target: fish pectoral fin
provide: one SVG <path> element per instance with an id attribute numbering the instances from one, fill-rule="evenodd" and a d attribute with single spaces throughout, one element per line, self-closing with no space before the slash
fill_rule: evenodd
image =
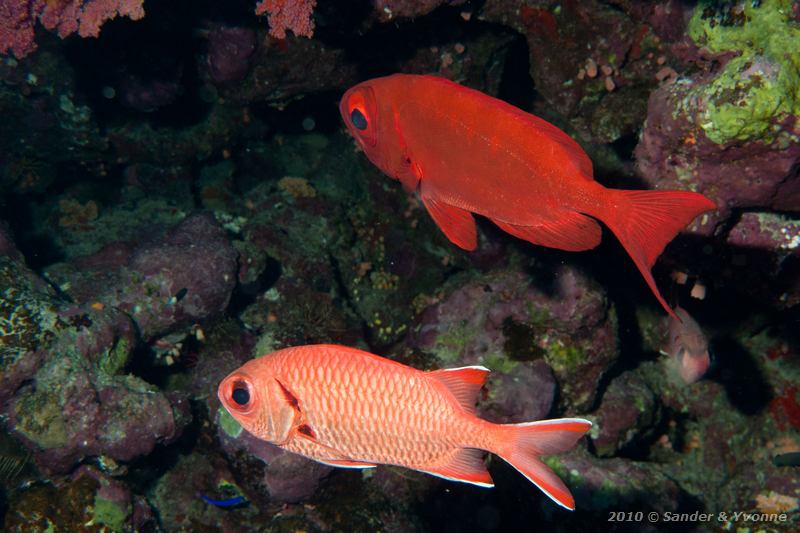
<path id="1" fill-rule="evenodd" d="M 471 251 L 477 249 L 477 230 L 475 221 L 472 215 L 469 211 L 444 203 L 430 197 L 426 197 L 423 192 L 420 196 L 427 210 L 437 225 L 447 237 L 452 242 L 464 250 Z"/>
<path id="2" fill-rule="evenodd" d="M 298 436 L 301 436 L 314 441 L 317 441 L 317 437 L 316 433 L 310 425 L 306 423 L 302 423 L 296 427 L 296 432 Z"/>
<path id="3" fill-rule="evenodd" d="M 437 370 L 427 372 L 427 375 L 443 384 L 453 395 L 459 404 L 463 408 L 468 412 L 474 414 L 475 410 L 475 406 L 479 393 L 485 382 L 490 371 L 486 368 L 481 366 L 469 366 L 467 367 Z"/>
<path id="4" fill-rule="evenodd" d="M 473 448 L 459 448 L 452 453 L 433 469 L 422 468 L 420 470 L 426 473 L 449 480 L 462 482 L 488 488 L 494 487 L 493 481 L 485 465 L 484 461 L 485 451 Z"/>
<path id="5" fill-rule="evenodd" d="M 279 379 L 275 378 L 275 381 L 278 385 L 288 405 L 290 405 L 293 409 L 299 413 L 302 412 L 299 401 L 296 396 L 287 386 L 282 383 Z"/>
<path id="6" fill-rule="evenodd" d="M 338 460 L 330 459 L 324 460 L 316 459 L 317 462 L 331 466 L 340 468 L 361 469 L 375 468 L 377 465 L 372 463 L 348 460 L 344 459 Z"/>
<path id="7" fill-rule="evenodd" d="M 590 217 L 574 211 L 560 211 L 556 212 L 549 212 L 545 215 L 537 216 L 537 221 L 529 225 L 517 225 L 494 219 L 490 219 L 501 229 L 519 238 L 538 245 L 569 251 L 584 251 L 595 247 L 601 242 L 601 229 L 598 223 Z"/>

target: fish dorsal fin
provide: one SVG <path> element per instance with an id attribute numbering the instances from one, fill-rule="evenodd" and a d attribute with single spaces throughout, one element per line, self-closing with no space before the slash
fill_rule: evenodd
<path id="1" fill-rule="evenodd" d="M 453 395 L 461 407 L 470 413 L 475 413 L 475 405 L 480 391 L 485 382 L 489 372 L 487 368 L 480 366 L 469 366 L 459 368 L 435 370 L 426 373 L 431 377 L 443 384 Z"/>
<path id="2" fill-rule="evenodd" d="M 569 251 L 581 251 L 591 249 L 597 246 L 601 240 L 601 228 L 595 220 L 585 215 L 572 211 L 560 211 L 551 213 L 549 212 L 534 224 L 522 226 L 491 219 L 495 224 L 505 231 L 519 238 L 538 245 Z"/>
<path id="3" fill-rule="evenodd" d="M 477 249 L 477 232 L 475 220 L 469 211 L 442 202 L 430 197 L 426 197 L 424 193 L 420 195 L 423 203 L 431 216 L 437 225 L 447 237 L 452 242 L 464 250 L 471 251 Z"/>
<path id="4" fill-rule="evenodd" d="M 426 469 L 422 469 L 422 471 L 448 480 L 473 484 L 483 487 L 490 488 L 494 486 L 493 481 L 485 465 L 484 460 L 485 453 L 481 450 L 472 448 L 461 448 L 456 450 L 442 462 L 434 468 Z"/>

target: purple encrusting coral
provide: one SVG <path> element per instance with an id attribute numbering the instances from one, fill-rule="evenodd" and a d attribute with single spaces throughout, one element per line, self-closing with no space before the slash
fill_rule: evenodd
<path id="1" fill-rule="evenodd" d="M 58 265 L 48 271 L 48 278 L 59 285 L 69 282 L 63 290 L 76 301 L 95 302 L 123 311 L 132 317 L 142 337 L 146 340 L 150 340 L 220 313 L 226 308 L 236 281 L 236 253 L 221 228 L 208 213 L 189 217 L 167 231 L 157 231 L 156 235 L 135 246 L 125 243 L 115 243 L 90 256 L 78 258 L 73 263 Z"/>
<path id="2" fill-rule="evenodd" d="M 531 283 L 522 272 L 498 270 L 491 275 L 475 279 L 456 287 L 450 294 L 423 312 L 410 337 L 411 346 L 433 356 L 443 366 L 482 364 L 491 368 L 499 366 L 509 378 L 498 378 L 510 389 L 498 394 L 517 396 L 535 388 L 541 406 L 526 413 L 516 413 L 506 404 L 502 408 L 506 415 L 544 416 L 549 412 L 555 392 L 552 382 L 553 373 L 563 392 L 562 403 L 573 408 L 585 409 L 593 404 L 600 380 L 614 363 L 617 355 L 614 317 L 608 315 L 604 295 L 579 272 L 562 266 L 555 272 L 549 286 L 539 287 Z M 516 370 L 517 365 L 529 367 L 524 371 Z"/>
<path id="3" fill-rule="evenodd" d="M 208 38 L 208 51 L 207 62 L 211 78 L 217 83 L 236 81 L 243 79 L 249 70 L 251 57 L 256 49 L 256 34 L 253 29 L 244 27 L 218 27 L 210 30 Z"/>
<path id="4" fill-rule="evenodd" d="M 53 293 L 51 288 L 11 255 L 0 257 L 4 292 L 3 305 L 4 317 L 2 360 L 4 370 L 0 386 L 0 398 L 11 430 L 31 451 L 38 466 L 46 472 L 57 473 L 67 472 L 84 457 L 103 454 L 118 460 L 130 460 L 151 452 L 157 443 L 165 443 L 176 439 L 189 419 L 189 405 L 182 394 L 160 392 L 139 378 L 122 374 L 136 344 L 134 326 L 129 317 L 117 309 L 97 310 L 90 307 L 76 307 Z"/>
<path id="5" fill-rule="evenodd" d="M 0 529 L 11 531 L 399 531 L 522 530 L 535 523 L 551 531 L 592 530 L 615 513 L 658 513 L 659 523 L 632 526 L 656 532 L 668 513 L 710 513 L 712 522 L 682 522 L 688 529 L 796 530 L 800 505 L 800 480 L 782 461 L 800 451 L 797 318 L 800 304 L 800 96 L 800 6 L 789 0 L 706 2 L 487 0 L 375 0 L 359 3 L 269 1 L 194 3 L 88 0 L 0 0 L 0 304 Z M 652 271 L 669 304 L 687 309 L 710 339 L 711 364 L 704 378 L 687 386 L 660 354 L 669 324 L 610 232 L 595 251 L 572 254 L 529 245 L 479 219 L 477 251 L 465 254 L 441 233 L 420 201 L 373 167 L 344 132 L 336 105 L 343 91 L 361 81 L 395 72 L 438 75 L 477 89 L 541 116 L 570 134 L 590 155 L 596 180 L 613 188 L 693 190 L 717 203 L 665 248 Z M 563 512 L 497 456 L 486 460 L 496 488 L 486 490 L 391 466 L 365 470 L 336 469 L 287 452 L 244 432 L 218 402 L 219 380 L 248 360 L 288 345 L 334 342 L 362 348 L 423 370 L 480 364 L 492 370 L 475 406 L 480 417 L 502 424 L 560 417 L 586 417 L 595 425 L 572 452 L 545 459 L 575 495 L 576 512 Z M 241 504 L 222 509 L 213 502 L 231 500 Z"/>

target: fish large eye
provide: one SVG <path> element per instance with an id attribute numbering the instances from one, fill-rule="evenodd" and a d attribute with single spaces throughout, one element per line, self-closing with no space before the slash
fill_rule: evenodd
<path id="1" fill-rule="evenodd" d="M 368 124 L 367 119 L 359 109 L 355 108 L 352 111 L 350 116 L 352 124 L 358 129 L 363 131 L 367 128 Z"/>
<path id="2" fill-rule="evenodd" d="M 232 398 L 234 402 L 240 406 L 245 406 L 249 403 L 250 399 L 250 394 L 248 389 L 245 384 L 238 383 L 234 385 L 232 393 Z"/>
<path id="3" fill-rule="evenodd" d="M 228 391 L 228 404 L 235 409 L 242 412 L 246 411 L 252 407 L 253 393 L 251 385 L 246 381 L 242 379 L 236 379 L 231 385 Z"/>
<path id="4" fill-rule="evenodd" d="M 347 90 L 340 103 L 340 112 L 350 131 L 360 143 L 362 148 L 376 146 L 377 142 L 378 123 L 380 119 L 373 89 L 367 84 L 362 84 Z"/>

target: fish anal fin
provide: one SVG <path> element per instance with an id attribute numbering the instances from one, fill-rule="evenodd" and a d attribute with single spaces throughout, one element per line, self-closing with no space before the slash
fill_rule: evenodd
<path id="1" fill-rule="evenodd" d="M 592 218 L 574 211 L 557 211 L 541 217 L 532 225 L 517 225 L 493 219 L 493 222 L 506 232 L 519 238 L 538 245 L 569 251 L 584 251 L 595 247 L 601 242 L 601 229 L 599 224 Z"/>
<path id="2" fill-rule="evenodd" d="M 490 371 L 486 368 L 481 366 L 469 366 L 460 368 L 444 369 L 431 371 L 426 374 L 443 384 L 453 395 L 462 408 L 471 413 L 475 413 L 475 405 L 479 393 L 485 382 Z"/>
<path id="3" fill-rule="evenodd" d="M 437 225 L 447 237 L 452 242 L 464 250 L 471 251 L 477 249 L 477 230 L 475 221 L 472 214 L 468 211 L 439 201 L 430 197 L 426 197 L 423 192 L 421 199 L 427 210 Z"/>
<path id="4" fill-rule="evenodd" d="M 316 459 L 316 461 L 327 465 L 340 468 L 361 469 L 373 468 L 377 466 L 376 464 L 372 463 L 342 459 L 328 459 L 324 460 Z"/>
<path id="5" fill-rule="evenodd" d="M 493 481 L 485 465 L 484 460 L 485 452 L 481 450 L 472 448 L 459 448 L 447 457 L 439 464 L 432 468 L 421 468 L 420 470 L 435 476 L 449 480 L 467 483 L 489 488 L 494 486 Z"/>

